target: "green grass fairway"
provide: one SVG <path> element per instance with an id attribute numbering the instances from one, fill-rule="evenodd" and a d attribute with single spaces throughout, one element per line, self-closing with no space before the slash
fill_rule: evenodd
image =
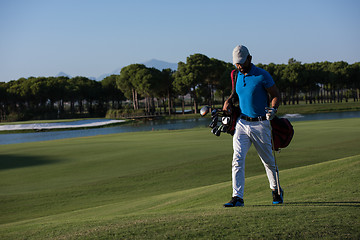
<path id="1" fill-rule="evenodd" d="M 232 137 L 224 134 L 220 137 L 214 137 L 208 128 L 174 131 L 141 132 L 7 145 L 0 145 L 0 239 L 310 239 L 360 239 L 360 118 L 353 119 L 294 122 L 295 133 L 293 142 L 277 156 L 282 186 L 285 191 L 285 205 L 271 206 L 271 195 L 263 167 L 253 147 L 248 154 L 246 165 L 245 208 L 226 209 L 221 206 L 231 198 L 231 173 Z"/>

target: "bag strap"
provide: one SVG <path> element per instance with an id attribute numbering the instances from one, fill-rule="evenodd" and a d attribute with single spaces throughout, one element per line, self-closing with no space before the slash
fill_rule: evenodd
<path id="1" fill-rule="evenodd" d="M 232 91 L 236 90 L 235 89 L 237 78 L 238 74 L 238 70 L 237 69 L 233 69 L 235 70 L 232 70 L 231 74 L 232 84 Z"/>
<path id="2" fill-rule="evenodd" d="M 236 92 L 236 85 L 238 74 L 238 69 L 235 69 L 231 71 L 232 86 L 232 90 L 230 98 L 231 98 L 237 102 L 238 100 L 238 96 Z"/>

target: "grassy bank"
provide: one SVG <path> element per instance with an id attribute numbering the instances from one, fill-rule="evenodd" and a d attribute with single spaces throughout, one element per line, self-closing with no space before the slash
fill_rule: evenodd
<path id="1" fill-rule="evenodd" d="M 308 104 L 302 103 L 298 105 L 281 105 L 279 109 L 279 114 L 296 114 L 294 113 L 305 114 L 316 113 L 333 112 L 354 111 L 360 111 L 360 102 L 355 102 L 349 101 L 351 102 L 333 103 L 326 103 Z"/>
<path id="2" fill-rule="evenodd" d="M 245 238 L 268 239 L 309 239 L 358 239 L 360 235 L 359 207 L 360 203 L 360 187 L 357 183 L 360 179 L 360 138 L 359 119 L 295 122 L 295 135 L 292 143 L 277 156 L 282 186 L 285 190 L 285 205 L 272 207 L 271 196 L 263 167 L 254 149 L 248 153 L 246 168 L 245 208 L 225 209 L 221 205 L 231 198 L 231 158 L 232 154 L 231 137 L 225 134 L 218 138 L 212 135 L 207 128 L 177 131 L 164 131 L 128 133 L 50 141 L 5 145 L 0 146 L 0 239 L 195 239 L 234 239 Z"/>
<path id="3" fill-rule="evenodd" d="M 307 104 L 304 102 L 300 102 L 300 104 L 292 105 L 281 105 L 279 108 L 278 115 L 293 114 L 305 114 L 320 113 L 333 112 L 356 111 L 360 111 L 360 102 L 355 102 L 349 101 L 351 102 L 333 103 Z M 181 114 L 177 114 L 179 115 L 174 115 L 166 117 L 167 118 L 173 119 L 180 118 L 185 118 L 183 119 L 191 118 L 200 117 L 199 114 L 187 114 L 183 115 Z M 217 104 L 216 108 L 221 108 L 222 106 Z"/>

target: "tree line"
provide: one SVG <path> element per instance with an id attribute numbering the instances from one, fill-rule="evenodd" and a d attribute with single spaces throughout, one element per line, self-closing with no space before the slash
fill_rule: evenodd
<path id="1" fill-rule="evenodd" d="M 101 81 L 96 81 L 85 77 L 79 76 L 73 78 L 63 77 L 36 77 L 22 78 L 8 82 L 0 82 L 0 121 L 11 121 L 35 119 L 49 119 L 79 117 L 118 117 L 137 114 L 143 115 L 166 114 L 174 114 L 176 107 L 181 108 L 181 112 L 185 113 L 185 106 L 191 105 L 192 112 L 197 113 L 200 104 L 212 105 L 222 104 L 227 96 L 231 94 L 231 84 L 230 73 L 235 68 L 232 64 L 201 54 L 194 54 L 187 57 L 186 62 L 179 62 L 177 70 L 165 69 L 161 71 L 141 64 L 132 64 L 122 68 L 119 75 L 112 75 L 105 78 Z M 308 104 L 349 101 L 359 101 L 360 77 L 360 63 L 349 64 L 343 61 L 337 62 L 320 62 L 304 64 L 292 58 L 285 64 L 257 64 L 257 66 L 265 69 L 272 75 L 281 93 L 282 104 L 298 104 L 303 101 Z"/>

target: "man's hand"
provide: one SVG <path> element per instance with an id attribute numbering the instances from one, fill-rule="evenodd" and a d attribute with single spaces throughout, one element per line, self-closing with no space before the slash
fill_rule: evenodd
<path id="1" fill-rule="evenodd" d="M 274 108 L 269 108 L 267 107 L 265 108 L 266 112 L 266 118 L 267 120 L 271 120 L 275 117 L 277 110 Z"/>
<path id="2" fill-rule="evenodd" d="M 229 103 L 227 99 L 224 103 L 223 107 L 223 111 L 228 111 L 229 105 Z"/>

